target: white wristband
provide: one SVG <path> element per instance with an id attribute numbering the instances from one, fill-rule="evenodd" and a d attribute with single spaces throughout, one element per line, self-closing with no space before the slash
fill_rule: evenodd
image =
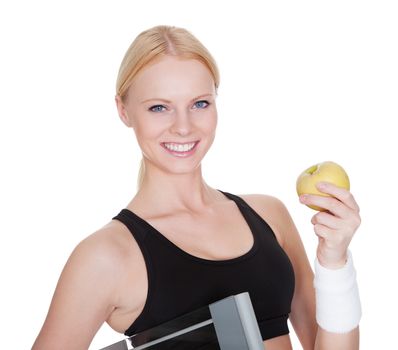
<path id="1" fill-rule="evenodd" d="M 348 250 L 346 263 L 342 268 L 333 270 L 323 267 L 316 258 L 314 263 L 315 271 L 314 283 L 316 298 L 316 320 L 319 326 L 326 331 L 334 333 L 347 333 L 358 326 L 361 316 L 361 306 L 358 287 L 356 279 L 356 272 L 353 263 L 351 252 Z"/>

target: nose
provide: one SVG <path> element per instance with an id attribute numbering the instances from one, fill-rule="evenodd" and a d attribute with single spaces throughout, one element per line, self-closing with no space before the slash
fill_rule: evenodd
<path id="1" fill-rule="evenodd" d="M 184 110 L 177 110 L 175 113 L 173 121 L 171 128 L 171 132 L 182 136 L 187 135 L 191 132 L 192 128 L 192 122 L 190 118 L 190 114 L 188 111 Z"/>

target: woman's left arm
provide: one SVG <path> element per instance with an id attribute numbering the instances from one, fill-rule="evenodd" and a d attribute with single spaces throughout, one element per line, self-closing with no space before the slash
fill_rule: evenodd
<path id="1" fill-rule="evenodd" d="M 330 183 L 318 183 L 318 190 L 331 196 L 327 196 L 312 195 L 308 194 L 300 196 L 300 202 L 304 204 L 310 204 L 326 209 L 326 211 L 317 212 L 311 219 L 315 233 L 318 237 L 317 258 L 319 265 L 324 268 L 327 274 L 333 271 L 337 272 L 346 265 L 348 256 L 348 247 L 353 237 L 361 222 L 359 213 L 360 209 L 353 196 L 348 190 L 338 187 Z M 354 350 L 359 348 L 359 326 L 345 332 L 338 333 L 327 331 L 318 326 L 317 334 L 315 344 L 315 349 L 319 350 L 340 349 Z M 360 314 L 360 302 L 354 289 L 351 295 L 346 297 L 354 298 L 351 303 L 357 308 L 353 310 L 354 318 L 352 322 L 359 322 Z M 356 288 L 355 273 L 350 281 L 354 280 Z M 328 315 L 326 314 L 326 322 L 328 322 Z M 341 323 L 347 321 L 342 318 Z M 351 304 L 346 305 L 350 308 Z"/>

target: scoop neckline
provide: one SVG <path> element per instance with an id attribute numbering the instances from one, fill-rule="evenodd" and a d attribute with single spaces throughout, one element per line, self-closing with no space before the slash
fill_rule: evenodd
<path id="1" fill-rule="evenodd" d="M 239 262 L 248 259 L 256 253 L 258 246 L 258 240 L 256 232 L 253 225 L 247 218 L 245 215 L 243 207 L 238 201 L 228 196 L 224 191 L 218 190 L 220 192 L 227 198 L 235 203 L 249 228 L 253 238 L 253 243 L 250 249 L 246 252 L 239 256 L 229 259 L 222 259 L 218 260 L 208 259 L 193 255 L 187 252 L 174 243 L 165 236 L 157 229 L 147 221 L 139 216 L 131 210 L 127 208 L 123 208 L 122 211 L 128 212 L 129 214 L 134 216 L 138 220 L 142 223 L 159 237 L 163 242 L 172 247 L 180 254 L 185 257 L 202 263 L 209 264 L 213 264 L 217 265 L 228 264 Z"/>

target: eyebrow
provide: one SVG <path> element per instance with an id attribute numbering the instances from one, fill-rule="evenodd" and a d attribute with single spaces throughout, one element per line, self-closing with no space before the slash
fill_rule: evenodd
<path id="1" fill-rule="evenodd" d="M 166 103 L 170 103 L 173 102 L 162 98 L 152 98 L 143 101 L 140 103 L 145 103 L 151 101 L 161 101 Z M 213 94 L 209 93 L 205 94 L 203 94 L 196 97 L 190 100 L 190 102 L 194 102 L 193 101 L 198 99 L 201 98 L 208 96 L 213 96 Z"/>

